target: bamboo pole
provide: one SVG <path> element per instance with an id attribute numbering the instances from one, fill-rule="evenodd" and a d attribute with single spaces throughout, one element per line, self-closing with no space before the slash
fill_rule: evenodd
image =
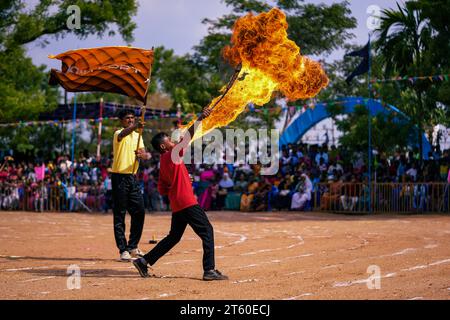
<path id="1" fill-rule="evenodd" d="M 136 148 L 136 153 L 139 149 L 139 146 L 142 138 L 143 128 L 143 127 L 139 129 L 139 133 L 138 140 Z M 144 123 L 145 119 L 146 103 L 141 109 L 141 116 L 140 120 Z M 135 160 L 133 167 L 132 173 L 134 174 L 136 168 L 136 164 L 139 163 L 139 158 L 138 160 L 137 154 Z"/>

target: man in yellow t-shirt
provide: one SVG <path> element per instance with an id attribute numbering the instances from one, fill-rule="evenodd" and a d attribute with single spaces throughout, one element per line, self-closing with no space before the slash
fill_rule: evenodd
<path id="1" fill-rule="evenodd" d="M 136 121 L 134 111 L 128 110 L 121 110 L 119 117 L 123 128 L 116 131 L 113 138 L 113 151 L 112 182 L 114 232 L 116 244 L 119 250 L 121 261 L 129 261 L 133 258 L 136 258 L 144 254 L 137 248 L 142 234 L 145 216 L 145 211 L 143 197 L 140 187 L 135 175 L 139 167 L 137 164 L 133 173 L 133 167 L 136 159 L 149 160 L 151 157 L 150 153 L 146 152 L 142 137 L 136 152 L 139 135 L 135 129 L 142 128 L 143 124 Z M 131 216 L 130 236 L 128 243 L 125 235 L 125 220 L 126 210 Z"/>

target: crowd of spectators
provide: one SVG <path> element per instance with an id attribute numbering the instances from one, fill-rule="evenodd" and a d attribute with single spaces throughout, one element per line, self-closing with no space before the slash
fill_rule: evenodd
<path id="1" fill-rule="evenodd" d="M 60 155 L 54 159 L 45 161 L 40 159 L 25 161 L 18 161 L 11 157 L 5 157 L 5 162 L 0 171 L 0 209 L 17 210 L 19 209 L 41 211 L 47 210 L 66 211 L 92 207 L 97 210 L 106 210 L 110 209 L 111 185 L 108 170 L 111 161 L 107 158 L 97 162 L 94 157 L 89 157 L 85 152 L 81 152 L 73 164 L 74 172 L 71 180 L 71 171 L 72 163 L 68 155 Z M 42 176 L 38 173 L 42 170 Z"/>
<path id="2" fill-rule="evenodd" d="M 194 188 L 201 206 L 207 210 L 220 210 L 225 209 L 247 211 L 308 210 L 313 206 L 326 210 L 333 209 L 367 211 L 369 199 L 368 178 L 364 152 L 349 152 L 342 148 L 312 145 L 290 145 L 282 146 L 278 174 L 271 176 L 260 175 L 261 166 L 238 163 L 223 165 L 193 165 Z M 381 183 L 383 193 L 387 184 L 395 185 L 399 190 L 397 199 L 386 197 L 382 198 L 383 194 L 377 195 L 373 201 L 395 201 L 399 211 L 400 196 L 411 191 L 411 209 L 423 210 L 425 206 L 414 202 L 424 202 L 424 195 L 430 193 L 421 183 L 428 182 L 450 182 L 450 149 L 443 152 L 430 152 L 428 159 L 421 162 L 415 152 L 399 152 L 389 157 L 377 154 L 374 158 L 372 182 Z M 436 196 L 448 196 L 448 186 L 441 184 L 436 186 Z"/>
<path id="3" fill-rule="evenodd" d="M 360 204 L 367 205 L 367 166 L 364 152 L 349 152 L 342 148 L 301 144 L 282 146 L 279 162 L 279 172 L 271 176 L 261 176 L 261 165 L 238 162 L 231 164 L 188 164 L 187 166 L 192 178 L 194 190 L 200 204 L 206 210 L 230 210 L 253 211 L 293 210 L 309 210 L 313 204 L 319 203 L 322 210 L 333 209 L 332 204 L 336 204 L 342 208 L 353 210 Z M 7 156 L 0 170 L 0 210 L 70 211 L 87 210 L 108 212 L 112 205 L 112 192 L 110 172 L 112 157 L 105 157 L 99 160 L 81 151 L 73 164 L 74 172 L 71 180 L 72 163 L 68 155 L 61 155 L 51 160 L 19 161 Z M 404 183 L 402 194 L 421 192 L 421 186 L 411 184 L 411 190 L 407 189 L 408 183 L 439 182 L 450 182 L 450 149 L 443 152 L 431 152 L 427 160 L 421 162 L 414 152 L 398 152 L 388 157 L 378 154 L 374 156 L 374 174 L 371 180 L 380 183 Z M 152 159 L 142 163 L 138 174 L 144 198 L 145 206 L 148 211 L 169 211 L 168 199 L 159 195 L 157 188 L 159 155 L 153 153 Z M 349 192 L 342 194 L 342 184 L 350 186 Z M 39 178 L 38 169 L 43 169 L 43 175 Z"/>

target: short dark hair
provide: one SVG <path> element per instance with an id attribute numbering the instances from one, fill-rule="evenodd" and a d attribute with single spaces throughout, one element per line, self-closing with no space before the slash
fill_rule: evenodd
<path id="1" fill-rule="evenodd" d="M 118 118 L 122 120 L 123 119 L 128 115 L 130 114 L 134 116 L 135 116 L 135 112 L 133 110 L 129 109 L 123 109 L 118 112 Z"/>
<path id="2" fill-rule="evenodd" d="M 169 137 L 167 133 L 163 132 L 161 132 L 157 134 L 152 138 L 151 143 L 154 149 L 159 152 L 161 153 L 162 151 L 160 147 L 160 146 L 163 142 L 164 138 Z"/>

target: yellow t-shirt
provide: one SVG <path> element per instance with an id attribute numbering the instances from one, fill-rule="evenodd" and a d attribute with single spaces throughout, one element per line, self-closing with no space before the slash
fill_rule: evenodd
<path id="1" fill-rule="evenodd" d="M 134 172 L 132 172 L 134 163 L 136 159 L 135 153 L 138 141 L 139 134 L 135 131 L 134 131 L 119 142 L 118 140 L 118 136 L 123 129 L 118 129 L 120 130 L 115 131 L 113 139 L 113 152 L 114 156 L 113 159 L 112 172 L 114 173 L 129 174 L 136 173 L 138 169 L 138 165 L 136 165 Z M 139 147 L 138 149 L 145 148 L 142 137 L 141 136 Z"/>

